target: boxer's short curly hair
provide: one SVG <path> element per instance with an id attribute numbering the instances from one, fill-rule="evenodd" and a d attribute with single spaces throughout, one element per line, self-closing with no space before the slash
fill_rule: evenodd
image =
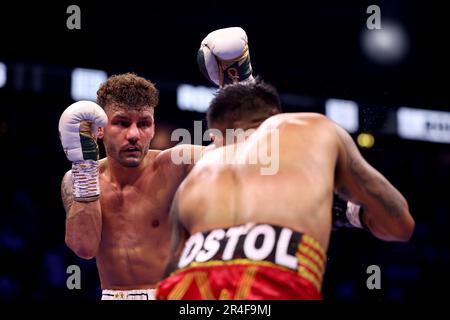
<path id="1" fill-rule="evenodd" d="M 108 78 L 100 87 L 97 92 L 97 102 L 104 110 L 106 106 L 114 104 L 122 108 L 131 109 L 146 107 L 148 106 L 153 108 L 157 106 L 159 101 L 159 92 L 153 83 L 133 73 L 126 73 L 124 74 L 114 75 Z"/>
<path id="2" fill-rule="evenodd" d="M 235 128 L 234 124 L 238 121 L 243 121 L 250 118 L 254 119 L 259 117 L 262 121 L 273 115 L 281 112 L 281 105 L 279 96 L 277 90 L 271 85 L 263 81 L 257 77 L 254 82 L 250 82 L 227 85 L 219 91 L 212 101 L 207 112 L 207 120 L 209 128 L 216 127 Z"/>

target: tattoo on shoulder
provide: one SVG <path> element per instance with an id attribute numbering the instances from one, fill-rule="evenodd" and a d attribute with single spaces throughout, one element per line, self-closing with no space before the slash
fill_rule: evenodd
<path id="1" fill-rule="evenodd" d="M 68 212 L 73 202 L 72 187 L 72 182 L 71 171 L 68 171 L 63 178 L 61 186 L 61 195 L 64 207 L 66 211 L 67 212 Z"/>

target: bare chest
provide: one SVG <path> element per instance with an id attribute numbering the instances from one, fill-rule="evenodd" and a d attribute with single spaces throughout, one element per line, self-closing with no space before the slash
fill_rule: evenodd
<path id="1" fill-rule="evenodd" d="M 120 189 L 113 185 L 109 184 L 105 181 L 101 181 L 101 186 L 102 194 L 100 199 L 102 212 L 102 242 L 117 245 L 120 243 L 127 247 L 132 246 L 141 246 L 149 239 L 157 237 L 161 234 L 167 233 L 170 229 L 169 216 L 170 207 L 173 196 L 175 190 L 168 185 L 164 185 L 153 181 L 149 181 L 128 186 Z"/>

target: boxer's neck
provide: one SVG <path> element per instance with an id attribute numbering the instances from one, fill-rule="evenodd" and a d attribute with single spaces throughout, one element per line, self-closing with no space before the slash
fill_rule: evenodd
<path id="1" fill-rule="evenodd" d="M 107 174 L 111 182 L 117 184 L 122 187 L 123 186 L 134 184 L 142 175 L 146 167 L 149 160 L 146 155 L 137 167 L 127 167 L 121 164 L 115 159 L 107 155 L 108 162 L 107 169 Z"/>

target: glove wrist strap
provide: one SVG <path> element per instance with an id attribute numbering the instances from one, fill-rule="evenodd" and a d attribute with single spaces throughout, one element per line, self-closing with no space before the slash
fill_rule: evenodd
<path id="1" fill-rule="evenodd" d="M 355 204 L 351 202 L 347 202 L 347 205 L 346 216 L 350 224 L 355 227 L 363 229 L 368 229 L 363 220 L 363 214 L 364 212 L 360 205 Z"/>
<path id="2" fill-rule="evenodd" d="M 72 162 L 72 171 L 73 193 L 73 197 L 75 201 L 83 202 L 87 202 L 94 201 L 98 199 L 100 194 L 99 173 L 99 165 L 98 161 L 92 160 L 83 160 L 79 161 Z"/>
<path id="3" fill-rule="evenodd" d="M 233 59 L 226 60 L 216 57 L 218 63 L 219 73 L 219 86 L 222 87 L 227 84 L 241 82 L 248 79 L 250 77 L 252 77 L 252 70 L 250 60 L 248 45 L 245 46 L 241 55 Z"/>

